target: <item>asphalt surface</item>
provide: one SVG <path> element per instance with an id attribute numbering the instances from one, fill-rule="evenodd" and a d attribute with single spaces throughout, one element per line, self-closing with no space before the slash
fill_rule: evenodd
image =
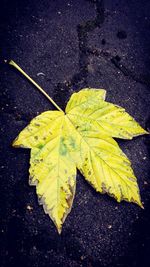
<path id="1" fill-rule="evenodd" d="M 34 116 L 42 112 L 54 108 L 41 93 L 36 90 L 27 80 L 10 66 L 4 63 L 4 59 L 13 59 L 44 88 L 49 95 L 63 108 L 72 93 L 84 87 L 105 88 L 107 92 L 107 100 L 122 106 L 144 127 L 150 130 L 150 1 L 122 0 L 89 1 L 83 0 L 67 0 L 19 1 L 1 0 L 0 19 L 0 71 L 1 145 L 0 199 L 1 215 L 1 267 L 83 267 L 150 267 L 150 164 L 150 140 L 149 136 L 138 137 L 131 141 L 119 141 L 120 146 L 130 159 L 139 183 L 144 210 L 133 204 L 123 202 L 119 204 L 106 195 L 99 195 L 87 184 L 79 173 L 77 177 L 77 188 L 72 211 L 65 222 L 61 236 L 59 236 L 50 218 L 44 214 L 43 208 L 38 205 L 35 188 L 28 186 L 29 150 L 11 148 L 12 141 Z"/>

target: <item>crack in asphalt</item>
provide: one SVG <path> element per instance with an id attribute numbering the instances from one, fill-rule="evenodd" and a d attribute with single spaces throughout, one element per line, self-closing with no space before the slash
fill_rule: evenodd
<path id="1" fill-rule="evenodd" d="M 53 98 L 57 101 L 58 105 L 60 101 L 62 108 L 64 108 L 66 103 L 65 100 L 69 99 L 68 98 L 68 94 L 71 95 L 73 91 L 72 87 L 73 88 L 77 89 L 89 86 L 87 81 L 88 73 L 89 56 L 88 49 L 88 33 L 94 31 L 97 27 L 100 28 L 104 22 L 105 17 L 104 4 L 104 0 L 86 0 L 92 3 L 93 3 L 96 11 L 96 17 L 92 19 L 77 25 L 77 29 L 79 48 L 79 72 L 75 73 L 71 79 L 67 81 L 60 83 L 59 83 L 55 86 L 54 91 L 55 92 Z M 8 108 L 2 112 L 6 114 L 13 116 L 14 120 L 19 121 L 27 122 L 32 119 L 32 115 L 28 114 L 21 114 L 16 111 L 12 109 Z M 62 103 L 62 95 L 63 93 L 64 103 Z M 62 94 L 59 94 L 61 90 Z"/>
<path id="2" fill-rule="evenodd" d="M 98 27 L 100 28 L 104 21 L 104 0 L 86 0 L 89 2 L 94 5 L 96 12 L 96 16 L 92 19 L 78 25 L 77 24 L 77 29 L 79 48 L 79 72 L 75 73 L 71 79 L 67 81 L 60 83 L 59 83 L 55 86 L 54 91 L 55 92 L 53 96 L 54 100 L 57 100 L 58 104 L 61 103 L 62 109 L 64 104 L 65 107 L 65 100 L 68 99 L 68 94 L 71 95 L 73 91 L 72 87 L 73 88 L 78 88 L 76 89 L 82 88 L 86 86 L 88 86 L 87 80 L 88 74 L 88 68 L 89 54 L 87 53 L 88 45 L 88 33 L 91 32 Z M 22 114 L 18 111 L 13 109 L 10 104 L 8 100 L 9 99 L 4 99 L 4 100 L 1 106 L 1 109 L 5 115 L 10 115 L 15 119 L 13 120 L 27 122 L 31 119 L 32 119 L 32 115 L 27 113 L 26 114 Z M 62 95 L 63 93 L 64 103 L 62 103 Z M 62 94 L 59 94 L 61 90 Z"/>
<path id="3" fill-rule="evenodd" d="M 105 20 L 104 0 L 87 0 L 88 2 L 93 3 L 96 11 L 96 16 L 92 19 L 77 25 L 77 29 L 79 48 L 79 71 L 73 75 L 71 79 L 67 81 L 57 84 L 54 89 L 54 100 L 61 103 L 63 109 L 65 108 L 66 102 L 68 98 L 68 94 L 70 96 L 74 90 L 86 87 L 88 87 L 88 82 L 87 80 L 89 72 L 88 69 L 89 62 L 89 58 L 91 55 L 96 57 L 100 57 L 104 59 L 117 69 L 118 69 L 126 76 L 132 79 L 136 82 L 149 86 L 150 84 L 150 78 L 141 74 L 137 74 L 124 65 L 120 60 L 119 56 L 113 55 L 108 51 L 103 49 L 99 49 L 95 48 L 93 49 L 88 46 L 88 34 L 93 31 L 97 28 L 101 28 Z M 14 111 L 13 109 L 8 108 L 3 111 L 5 115 L 7 114 L 13 116 L 14 120 L 20 122 L 27 122 L 32 119 L 32 114 L 25 113 L 21 115 L 18 111 Z M 61 97 L 63 93 L 64 103 L 62 103 Z M 61 90 L 62 94 L 59 94 Z"/>
<path id="4" fill-rule="evenodd" d="M 93 20 L 89 20 L 86 22 L 77 26 L 78 37 L 79 43 L 79 66 L 80 70 L 78 79 L 81 83 L 82 81 L 83 86 L 87 86 L 88 67 L 88 64 L 89 56 L 87 52 L 88 46 L 88 33 L 93 31 L 98 27 L 99 29 L 104 22 L 105 15 L 104 17 L 104 1 L 102 0 L 97 0 L 99 1 L 95 1 L 96 13 L 97 13 L 95 18 Z M 76 74 L 72 81 L 73 82 L 77 75 Z"/>
<path id="5" fill-rule="evenodd" d="M 104 6 L 104 0 L 86 0 L 89 2 L 94 4 L 96 10 L 96 14 L 95 18 L 87 21 L 78 25 L 77 24 L 77 28 L 79 47 L 79 71 L 73 75 L 73 76 L 70 80 L 57 84 L 54 89 L 54 99 L 61 103 L 62 107 L 64 108 L 66 103 L 65 99 L 68 99 L 68 94 L 71 95 L 74 90 L 86 87 L 88 87 L 88 82 L 87 80 L 89 72 L 88 70 L 89 60 L 90 55 L 101 57 L 104 59 L 117 69 L 121 70 L 121 73 L 139 83 L 149 86 L 150 84 L 150 78 L 141 74 L 137 74 L 124 65 L 120 60 L 119 56 L 115 56 L 110 54 L 110 52 L 94 48 L 94 49 L 89 48 L 88 43 L 88 34 L 93 31 L 97 28 L 101 28 L 105 20 L 106 16 Z M 60 95 L 60 91 L 62 91 L 64 98 L 64 103 L 63 103 Z"/>
<path id="6" fill-rule="evenodd" d="M 77 26 L 77 30 L 79 46 L 79 72 L 75 73 L 71 79 L 71 80 L 67 81 L 64 83 L 58 83 L 55 88 L 55 92 L 54 97 L 58 101 L 59 101 L 60 95 L 60 90 L 63 91 L 64 98 L 65 100 L 65 95 L 66 93 L 68 97 L 68 93 L 71 94 L 71 87 L 77 88 L 81 88 L 89 86 L 88 85 L 87 79 L 88 75 L 88 71 L 89 55 L 87 51 L 88 51 L 88 33 L 94 31 L 97 27 L 100 28 L 104 22 L 105 19 L 104 2 L 103 0 L 92 0 L 88 1 L 95 4 L 94 5 L 96 10 L 96 17 L 93 19 L 87 21 L 78 25 Z M 61 99 L 60 100 L 62 103 Z"/>
<path id="7" fill-rule="evenodd" d="M 150 86 L 150 78 L 145 75 L 145 76 L 141 74 L 135 73 L 130 69 L 124 65 L 121 61 L 120 57 L 117 55 L 113 55 L 109 52 L 102 49 L 96 49 L 98 48 L 91 49 L 93 48 L 88 48 L 87 51 L 88 54 L 91 55 L 98 57 L 100 57 L 104 58 L 107 62 L 111 63 L 118 69 L 126 76 L 127 76 L 137 82 L 143 84 L 147 86 Z"/>

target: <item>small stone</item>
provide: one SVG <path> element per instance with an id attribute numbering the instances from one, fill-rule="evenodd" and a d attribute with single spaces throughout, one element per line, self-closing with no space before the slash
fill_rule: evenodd
<path id="1" fill-rule="evenodd" d="M 30 205 L 27 205 L 26 209 L 30 211 L 34 210 L 32 209 L 34 208 Z"/>
<path id="2" fill-rule="evenodd" d="M 16 212 L 16 210 L 14 208 L 12 211 L 12 214 L 15 214 Z"/>
<path id="3" fill-rule="evenodd" d="M 112 227 L 112 225 L 108 225 L 108 229 L 111 229 Z"/>

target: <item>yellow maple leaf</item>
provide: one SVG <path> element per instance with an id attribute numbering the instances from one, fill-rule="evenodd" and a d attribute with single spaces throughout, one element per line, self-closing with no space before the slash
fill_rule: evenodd
<path id="1" fill-rule="evenodd" d="M 132 169 L 130 161 L 122 151 L 113 137 L 127 139 L 131 139 L 135 136 L 141 135 L 147 133 L 123 108 L 105 101 L 106 90 L 101 89 L 85 88 L 72 95 L 64 112 L 55 104 L 59 111 L 48 111 L 44 112 L 32 120 L 28 126 L 20 133 L 13 143 L 13 146 L 18 147 L 31 148 L 30 169 L 29 168 L 30 177 L 30 184 L 35 185 L 39 201 L 44 207 L 45 212 L 48 213 L 60 233 L 66 217 L 71 209 L 75 193 L 76 183 L 76 168 L 80 171 L 88 182 L 100 193 L 107 193 L 112 196 L 119 202 L 123 200 L 136 203 L 142 207 L 137 181 Z"/>

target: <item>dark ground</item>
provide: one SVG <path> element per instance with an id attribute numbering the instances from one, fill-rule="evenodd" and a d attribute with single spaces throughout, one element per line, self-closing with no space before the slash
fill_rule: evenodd
<path id="1" fill-rule="evenodd" d="M 0 45 L 1 61 L 0 70 L 1 84 L 0 88 L 1 112 L 1 160 L 1 191 L 0 195 L 2 224 L 1 231 L 1 250 L 2 254 L 1 267 L 54 267 L 58 266 L 69 267 L 138 267 L 150 267 L 150 179 L 149 174 L 150 140 L 148 136 L 139 137 L 131 141 L 119 141 L 122 148 L 131 160 L 136 175 L 138 180 L 145 209 L 141 210 L 138 206 L 123 202 L 119 204 L 106 195 L 99 195 L 84 181 L 82 176 L 78 173 L 77 182 L 77 190 L 73 208 L 64 225 L 62 235 L 58 235 L 54 225 L 38 203 L 34 187 L 28 186 L 29 151 L 11 148 L 12 141 L 30 120 L 38 114 L 46 110 L 54 108 L 34 87 L 11 67 L 3 63 L 3 59 L 13 59 L 27 71 L 48 93 L 63 108 L 72 93 L 86 86 L 107 89 L 107 100 L 123 106 L 144 127 L 150 130 L 150 1 L 124 0 L 110 0 L 100 1 L 72 0 L 68 1 L 58 0 L 37 0 L 27 1 L 0 0 Z M 28 206 L 32 206 L 32 210 L 28 210 Z"/>

